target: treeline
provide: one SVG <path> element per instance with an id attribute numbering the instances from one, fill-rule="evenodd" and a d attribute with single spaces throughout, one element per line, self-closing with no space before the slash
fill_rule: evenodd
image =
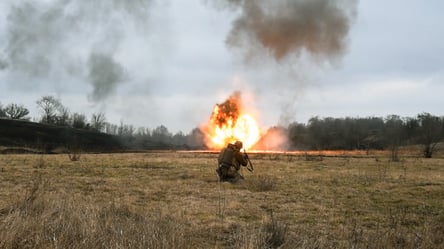
<path id="1" fill-rule="evenodd" d="M 374 149 L 378 150 L 387 149 L 391 149 L 393 159 L 397 159 L 397 151 L 400 146 L 413 145 L 422 145 L 423 149 L 424 157 L 430 158 L 436 149 L 437 144 L 443 140 L 444 136 L 444 117 L 435 116 L 429 113 L 422 113 L 414 117 L 402 117 L 395 115 L 390 115 L 384 118 L 378 117 L 356 118 L 334 118 L 330 117 L 324 118 L 315 117 L 310 119 L 307 124 L 295 123 L 290 124 L 285 130 L 289 138 L 291 149 L 308 150 L 365 150 Z"/>
<path id="2" fill-rule="evenodd" d="M 36 103 L 40 116 L 32 119 L 34 122 L 61 127 L 66 127 L 109 134 L 117 137 L 125 148 L 130 149 L 205 149 L 203 133 L 197 128 L 193 129 L 188 135 L 181 132 L 171 133 L 163 124 L 153 129 L 142 127 L 134 127 L 133 125 L 121 123 L 117 125 L 107 122 L 105 114 L 100 112 L 91 114 L 89 120 L 85 114 L 76 112 L 70 112 L 68 108 L 63 105 L 61 101 L 53 96 L 42 96 Z M 30 121 L 29 110 L 24 106 L 20 104 L 11 103 L 5 106 L 0 103 L 0 118 L 15 120 Z"/>
<path id="3" fill-rule="evenodd" d="M 93 113 L 89 121 L 83 113 L 71 113 L 68 108 L 63 105 L 60 100 L 52 96 L 44 96 L 36 102 L 39 111 L 41 116 L 33 119 L 35 122 L 52 125 L 82 129 L 89 130 L 102 131 L 106 123 L 105 115 L 102 113 Z M 30 121 L 29 110 L 21 104 L 11 103 L 5 106 L 0 103 L 0 118 L 4 118 L 8 119 Z"/>
<path id="4" fill-rule="evenodd" d="M 313 117 L 306 123 L 292 123 L 287 127 L 273 127 L 268 130 L 268 135 L 277 131 L 286 137 L 290 144 L 284 149 L 296 150 L 391 150 L 393 159 L 397 160 L 397 154 L 399 146 L 416 145 L 422 145 L 424 157 L 432 157 L 438 143 L 444 139 L 444 117 L 435 116 L 429 113 L 422 113 L 414 117 L 401 117 L 397 115 L 390 115 L 386 117 L 344 118 L 335 118 L 329 117 L 323 118 Z M 198 127 L 187 134 L 180 132 L 173 134 L 163 124 L 153 129 L 142 127 L 136 127 L 124 123 L 114 124 L 107 122 L 104 113 L 93 113 L 89 119 L 83 113 L 72 113 L 56 98 L 52 96 L 44 96 L 35 102 L 41 115 L 33 120 L 37 122 L 52 125 L 105 133 L 117 137 L 124 146 L 129 149 L 206 149 L 204 141 L 204 135 Z M 0 118 L 23 120 L 30 120 L 29 111 L 22 105 L 12 103 L 5 106 L 0 105 Z"/>

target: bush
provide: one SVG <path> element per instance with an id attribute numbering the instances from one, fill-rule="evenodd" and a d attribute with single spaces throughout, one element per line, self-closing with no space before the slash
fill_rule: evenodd
<path id="1" fill-rule="evenodd" d="M 290 246 L 291 249 L 290 244 L 286 245 L 288 238 L 288 226 L 284 223 L 279 221 L 275 218 L 271 211 L 270 218 L 265 220 L 258 228 L 253 225 L 239 226 L 232 226 L 229 238 L 227 238 L 229 246 L 233 248 L 250 249 L 263 248 L 288 248 L 286 246 Z"/>
<path id="2" fill-rule="evenodd" d="M 252 178 L 247 181 L 249 189 L 259 192 L 271 191 L 275 189 L 276 187 L 276 179 L 268 176 L 264 176 L 260 175 L 256 177 L 254 177 Z"/>

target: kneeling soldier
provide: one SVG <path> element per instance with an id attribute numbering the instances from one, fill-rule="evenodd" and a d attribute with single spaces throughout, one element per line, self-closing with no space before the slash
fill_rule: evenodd
<path id="1" fill-rule="evenodd" d="M 218 160 L 218 167 L 216 171 L 219 177 L 220 181 L 225 181 L 236 182 L 241 179 L 243 179 L 243 177 L 239 172 L 241 166 L 247 166 L 248 163 L 246 154 L 243 154 L 239 151 L 242 149 L 243 145 L 241 141 L 237 141 L 233 144 L 229 143 L 226 148 L 222 149 L 219 155 Z"/>

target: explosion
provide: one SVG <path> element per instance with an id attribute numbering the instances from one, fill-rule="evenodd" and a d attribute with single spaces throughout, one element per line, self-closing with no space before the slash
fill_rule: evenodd
<path id="1" fill-rule="evenodd" d="M 251 148 L 260 138 L 260 131 L 256 121 L 253 116 L 245 112 L 242 107 L 241 97 L 240 92 L 236 92 L 224 102 L 215 106 L 211 115 L 209 122 L 206 127 L 206 143 L 209 148 L 215 149 L 219 149 L 223 147 L 228 143 L 231 143 L 237 140 L 242 141 L 245 149 Z"/>

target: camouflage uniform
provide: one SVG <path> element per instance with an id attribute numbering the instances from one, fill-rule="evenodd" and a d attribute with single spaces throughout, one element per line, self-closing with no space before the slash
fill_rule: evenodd
<path id="1" fill-rule="evenodd" d="M 219 155 L 218 160 L 218 167 L 216 171 L 218 174 L 220 180 L 223 181 L 237 182 L 239 180 L 244 178 L 239 174 L 240 166 L 247 166 L 248 162 L 245 155 L 244 155 L 239 151 L 242 147 L 242 142 L 238 141 L 234 144 L 228 144 L 226 148 L 222 149 Z"/>

